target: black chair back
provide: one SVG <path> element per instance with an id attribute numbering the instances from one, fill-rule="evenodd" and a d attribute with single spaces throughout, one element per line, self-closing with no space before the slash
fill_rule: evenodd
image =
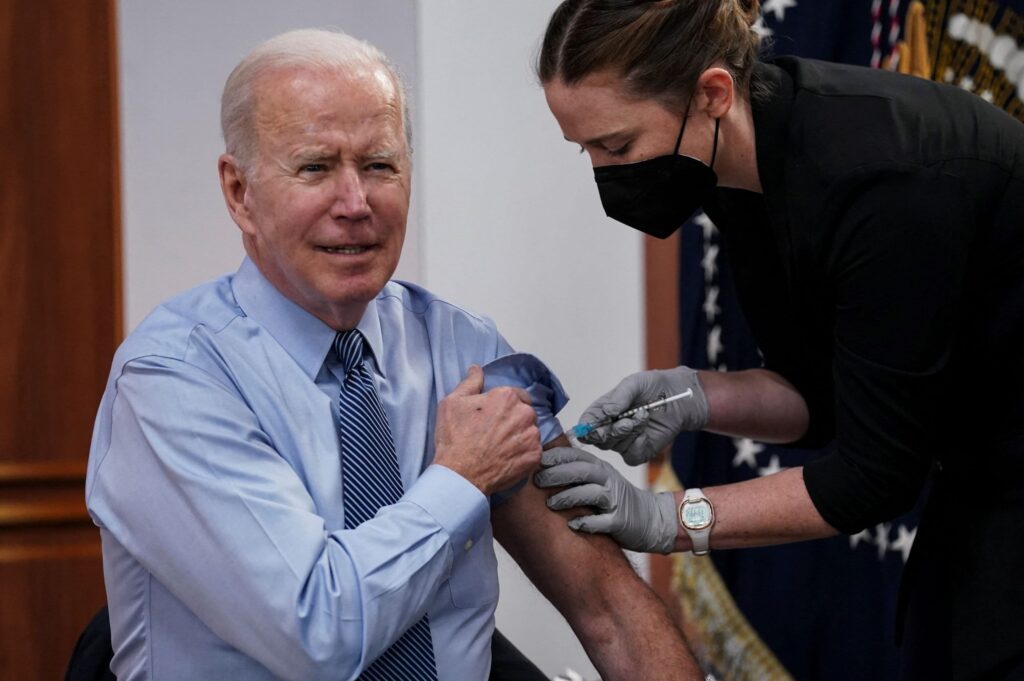
<path id="1" fill-rule="evenodd" d="M 92 619 L 82 632 L 72 653 L 64 681 L 116 681 L 116 677 L 110 670 L 110 662 L 113 656 L 108 610 L 105 605 Z"/>

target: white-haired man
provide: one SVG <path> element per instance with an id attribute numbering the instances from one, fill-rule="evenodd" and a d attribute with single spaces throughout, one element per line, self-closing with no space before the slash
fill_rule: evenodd
<path id="1" fill-rule="evenodd" d="M 562 434 L 553 414 L 564 400 L 559 384 L 540 363 L 514 353 L 491 323 L 411 285 L 389 282 L 403 244 L 410 192 L 410 152 L 401 84 L 377 50 L 344 34 L 302 30 L 276 37 L 256 49 L 230 74 L 221 105 L 226 151 L 219 161 L 221 184 L 229 212 L 241 231 L 247 256 L 238 272 L 187 292 L 157 308 L 119 348 L 97 419 L 87 484 L 87 505 L 101 532 L 115 656 L 111 667 L 121 681 L 177 679 L 487 679 L 498 585 L 491 530 L 574 626 L 605 679 L 684 678 L 689 653 L 665 613 L 608 539 L 576 536 L 545 506 L 540 491 L 522 481 L 538 464 L 542 445 Z"/>

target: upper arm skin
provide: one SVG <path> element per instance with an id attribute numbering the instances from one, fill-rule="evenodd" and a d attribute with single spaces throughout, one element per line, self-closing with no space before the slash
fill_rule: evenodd
<path id="1" fill-rule="evenodd" d="M 609 536 L 574 533 L 567 525 L 568 514 L 551 511 L 545 506 L 546 494 L 530 482 L 492 513 L 494 535 L 534 583 L 567 619 L 605 681 L 636 679 L 703 679 L 679 631 L 670 618 L 665 606 L 630 566 L 618 545 Z M 568 445 L 562 435 L 546 447 Z"/>

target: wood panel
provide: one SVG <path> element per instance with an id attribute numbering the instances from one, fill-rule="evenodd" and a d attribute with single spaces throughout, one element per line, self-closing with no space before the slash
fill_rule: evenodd
<path id="1" fill-rule="evenodd" d="M 120 306 L 117 294 L 120 262 L 117 233 L 116 130 L 114 126 L 111 9 L 107 1 L 9 0 L 0 4 L 0 29 L 5 53 L 0 60 L 0 143 L 5 157 L 0 166 L 0 289 L 4 295 L 0 332 L 0 459 L 30 461 L 81 457 L 88 444 L 96 408 L 120 328 Z"/>
<path id="2" fill-rule="evenodd" d="M 645 271 L 644 276 L 645 288 L 646 366 L 651 369 L 673 368 L 679 365 L 680 357 L 678 274 L 680 241 L 678 232 L 667 239 L 661 240 L 645 236 Z"/>
<path id="3" fill-rule="evenodd" d="M 104 600 L 98 535 L 84 508 L 84 475 L 93 419 L 121 330 L 118 147 L 114 0 L 5 0 L 0 5 L 0 218 L 0 416 L 0 679 L 62 679 L 72 646 L 85 623 Z"/>
<path id="4" fill-rule="evenodd" d="M 87 515 L 82 495 L 85 467 L 84 461 L 73 465 L 0 464 L 0 679 L 59 679 L 63 677 L 72 647 L 83 626 L 104 601 L 100 552 L 95 528 Z"/>
<path id="5" fill-rule="evenodd" d="M 646 365 L 650 369 L 660 369 L 678 366 L 681 356 L 679 326 L 679 305 L 678 278 L 680 241 L 678 232 L 664 241 L 644 236 Z M 670 607 L 674 616 L 679 617 L 676 598 L 672 595 L 670 586 L 672 565 L 670 557 L 657 554 L 650 554 L 650 566 L 652 587 Z M 664 451 L 659 458 L 651 463 L 648 471 L 649 481 L 654 482 L 667 458 Z"/>

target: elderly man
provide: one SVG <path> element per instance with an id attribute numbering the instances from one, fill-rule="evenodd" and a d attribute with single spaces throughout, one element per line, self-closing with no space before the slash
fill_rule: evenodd
<path id="1" fill-rule="evenodd" d="M 561 439 L 554 413 L 564 400 L 558 383 L 539 363 L 515 354 L 490 322 L 414 286 L 388 281 L 400 257 L 409 203 L 411 169 L 403 88 L 379 51 L 344 34 L 297 30 L 272 39 L 245 58 L 228 78 L 221 107 L 226 150 L 219 163 L 221 184 L 229 212 L 241 231 L 247 256 L 238 272 L 187 292 L 159 306 L 119 348 L 97 419 L 87 484 L 87 505 L 101 532 L 115 656 L 111 666 L 120 681 L 178 679 L 487 679 L 498 586 L 492 532 L 568 619 L 606 679 L 675 679 L 696 672 L 676 629 L 609 539 L 574 535 L 525 478 L 539 462 L 541 444 Z M 496 384 L 517 385 L 484 390 L 485 370 Z"/>

